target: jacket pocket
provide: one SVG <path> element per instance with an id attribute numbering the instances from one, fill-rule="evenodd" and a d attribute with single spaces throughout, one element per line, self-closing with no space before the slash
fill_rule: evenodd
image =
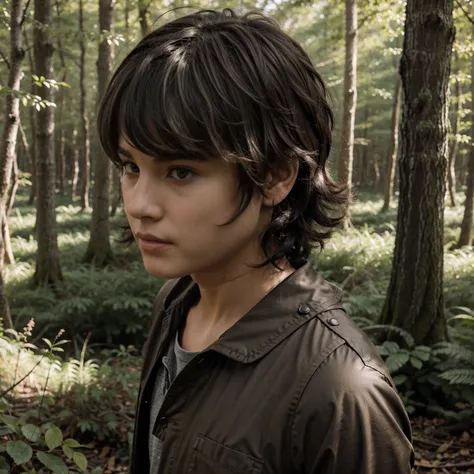
<path id="1" fill-rule="evenodd" d="M 202 435 L 198 435 L 194 444 L 188 474 L 261 474 L 263 470 L 263 461 L 250 455 L 238 451 L 232 448 L 230 448 Z"/>

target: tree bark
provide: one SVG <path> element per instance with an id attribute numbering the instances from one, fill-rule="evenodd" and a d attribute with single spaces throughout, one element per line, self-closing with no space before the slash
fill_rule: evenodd
<path id="1" fill-rule="evenodd" d="M 6 248 L 8 258 L 8 244 L 9 240 L 8 225 L 6 214 L 6 202 L 12 169 L 15 158 L 15 152 L 16 142 L 20 120 L 19 109 L 19 97 L 9 93 L 5 99 L 6 105 L 0 159 L 0 224 L 1 228 L 0 237 L 0 316 L 3 320 L 5 328 L 12 328 L 12 322 L 6 297 L 4 292 L 3 277 L 4 253 Z M 22 0 L 11 0 L 10 21 L 10 64 L 7 84 L 10 89 L 18 91 L 20 86 L 24 53 L 22 46 Z"/>
<path id="2" fill-rule="evenodd" d="M 451 52 L 455 31 L 453 23 L 453 0 L 408 0 L 406 10 L 405 32 L 403 50 L 400 67 L 404 101 L 401 129 L 400 184 L 400 193 L 397 228 L 391 280 L 381 319 L 383 324 L 393 324 L 411 332 L 417 344 L 429 345 L 448 338 L 444 310 L 443 281 L 443 221 L 446 170 L 448 151 L 448 106 L 447 96 L 450 67 Z"/>
<path id="3" fill-rule="evenodd" d="M 77 142 L 77 136 L 78 134 L 75 126 L 72 131 L 72 141 L 71 139 L 73 154 L 72 179 L 72 190 L 71 197 L 74 202 L 77 198 L 77 191 L 79 172 L 79 148 Z"/>
<path id="4" fill-rule="evenodd" d="M 48 105 L 37 112 L 37 212 L 37 235 L 38 247 L 34 280 L 35 284 L 49 284 L 55 287 L 63 280 L 60 262 L 56 228 L 55 191 L 54 119 L 54 107 Z M 54 46 L 51 33 L 52 23 L 52 0 L 35 0 L 35 23 L 40 26 L 35 28 L 35 53 L 36 73 L 39 77 L 43 76 L 47 79 L 53 79 L 53 58 Z M 47 101 L 54 102 L 54 87 L 38 87 L 37 94 Z"/>
<path id="5" fill-rule="evenodd" d="M 80 182 L 80 188 L 81 206 L 82 210 L 86 210 L 90 208 L 89 202 L 90 180 L 90 148 L 89 121 L 87 111 L 87 93 L 85 73 L 86 63 L 86 52 L 85 37 L 83 17 L 83 0 L 79 0 L 79 19 L 80 41 L 80 98 L 81 128 L 82 134 L 81 141 Z"/>
<path id="6" fill-rule="evenodd" d="M 470 149 L 468 155 L 466 186 L 466 196 L 459 240 L 456 247 L 469 246 L 473 245 L 473 236 L 472 232 L 474 212 L 474 101 L 471 101 L 471 138 Z M 474 99 L 474 55 L 471 60 L 471 94 Z"/>
<path id="7" fill-rule="evenodd" d="M 355 121 L 357 94 L 356 84 L 357 64 L 357 46 L 358 42 L 357 21 L 357 7 L 356 0 L 345 0 L 345 62 L 344 85 L 344 99 L 341 132 L 341 141 L 338 164 L 338 178 L 341 183 L 346 185 L 350 191 L 352 183 Z M 346 220 L 343 226 L 347 227 L 349 220 L 349 212 Z"/>
<path id="8" fill-rule="evenodd" d="M 447 177 L 448 181 L 448 188 L 451 204 L 454 208 L 457 204 L 456 199 L 456 184 L 455 163 L 459 145 L 459 132 L 462 107 L 462 85 L 457 76 L 456 81 L 456 105 L 454 121 L 452 146 L 449 154 L 448 173 Z M 455 64 L 458 56 L 458 55 L 456 51 L 454 52 Z M 452 73 L 458 74 L 457 69 Z"/>
<path id="9" fill-rule="evenodd" d="M 35 111 L 33 107 L 29 107 L 29 117 L 31 133 L 32 166 L 31 171 L 31 180 L 32 184 L 29 197 L 28 204 L 33 205 L 36 195 L 36 128 L 36 122 Z M 33 74 L 35 69 L 34 64 L 33 56 L 31 53 L 31 49 L 29 45 L 27 32 L 25 31 L 23 35 L 25 46 L 27 52 L 30 69 L 30 73 Z M 31 93 L 35 95 L 36 90 L 33 84 L 31 87 Z"/>
<path id="10" fill-rule="evenodd" d="M 368 103 L 368 98 L 366 94 L 366 103 L 364 109 L 364 125 L 363 134 L 364 144 L 359 147 L 361 151 L 360 160 L 360 173 L 359 185 L 362 189 L 367 186 L 369 181 L 370 167 L 368 149 L 368 137 L 369 127 L 368 125 L 370 113 Z"/>
<path id="11" fill-rule="evenodd" d="M 386 173 L 385 180 L 385 187 L 384 204 L 382 208 L 382 212 L 388 211 L 393 193 L 395 172 L 396 168 L 396 162 L 398 151 L 399 124 L 400 116 L 401 90 L 401 78 L 399 74 L 397 74 L 394 97 L 394 102 L 392 111 L 391 134 L 391 138 L 388 152 Z"/>
<path id="12" fill-rule="evenodd" d="M 65 194 L 66 167 L 65 144 L 66 146 L 64 121 L 65 97 L 66 92 L 64 86 L 61 86 L 59 92 L 59 115 L 58 119 L 59 129 L 59 140 L 58 175 L 59 193 L 62 198 Z M 58 51 L 61 63 L 62 73 L 61 81 L 66 83 L 67 77 L 67 69 L 63 49 L 62 50 L 61 34 L 57 34 Z M 57 21 L 59 33 L 59 29 L 61 20 L 61 14 L 58 0 L 56 0 Z"/>
<path id="13" fill-rule="evenodd" d="M 85 262 L 93 263 L 98 266 L 104 266 L 114 261 L 109 234 L 109 202 L 111 171 L 110 162 L 101 149 L 97 146 L 98 152 L 94 162 L 93 212 L 91 226 L 90 241 L 84 258 Z M 113 54 L 113 43 L 109 44 L 106 38 L 102 38 L 99 44 L 99 52 L 97 65 L 98 69 L 98 100 L 100 101 L 104 94 L 111 74 Z M 101 32 L 113 32 L 113 0 L 99 0 L 99 28 Z"/>
<path id="14" fill-rule="evenodd" d="M 143 37 L 147 35 L 151 32 L 151 26 L 149 10 L 150 5 L 152 0 L 139 0 L 138 2 L 139 16 L 139 20 L 142 36 Z"/>
<path id="15" fill-rule="evenodd" d="M 17 190 L 19 185 L 19 177 L 18 158 L 17 154 L 15 154 L 13 162 L 12 176 L 11 179 L 12 185 L 9 194 L 6 207 L 6 213 L 7 219 L 10 214 L 14 204 Z"/>

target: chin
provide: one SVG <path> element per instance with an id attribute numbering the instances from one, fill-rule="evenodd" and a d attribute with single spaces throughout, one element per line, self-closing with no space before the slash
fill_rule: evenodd
<path id="1" fill-rule="evenodd" d="M 152 261 L 151 258 L 149 262 L 146 258 L 143 261 L 145 269 L 150 275 L 158 279 L 172 279 L 179 278 L 190 274 L 184 269 L 180 269 L 179 265 L 175 265 L 163 264 L 162 262 Z"/>

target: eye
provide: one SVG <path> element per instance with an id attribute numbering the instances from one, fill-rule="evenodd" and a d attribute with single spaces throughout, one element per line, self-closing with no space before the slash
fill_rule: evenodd
<path id="1" fill-rule="evenodd" d="M 177 180 L 178 181 L 184 181 L 191 178 L 195 176 L 195 172 L 193 170 L 186 168 L 181 167 L 177 167 L 171 169 L 169 174 L 172 178 Z"/>
<path id="2" fill-rule="evenodd" d="M 129 161 L 125 162 L 122 162 L 121 165 L 122 172 L 124 175 L 131 174 L 138 174 L 140 170 L 138 166 L 133 162 Z"/>

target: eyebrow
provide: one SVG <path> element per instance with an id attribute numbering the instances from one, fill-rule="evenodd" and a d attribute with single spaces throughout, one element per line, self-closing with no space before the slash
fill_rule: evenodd
<path id="1" fill-rule="evenodd" d="M 118 148 L 118 153 L 123 156 L 129 159 L 134 161 L 133 154 L 129 151 L 120 146 Z M 199 156 L 192 156 L 194 157 L 190 157 L 182 158 L 182 160 L 187 161 L 187 160 L 192 161 L 197 161 L 204 162 L 209 160 Z M 159 159 L 156 157 L 152 157 L 154 160 L 162 162 L 169 162 L 176 161 L 180 158 L 172 158 L 160 157 Z"/>

